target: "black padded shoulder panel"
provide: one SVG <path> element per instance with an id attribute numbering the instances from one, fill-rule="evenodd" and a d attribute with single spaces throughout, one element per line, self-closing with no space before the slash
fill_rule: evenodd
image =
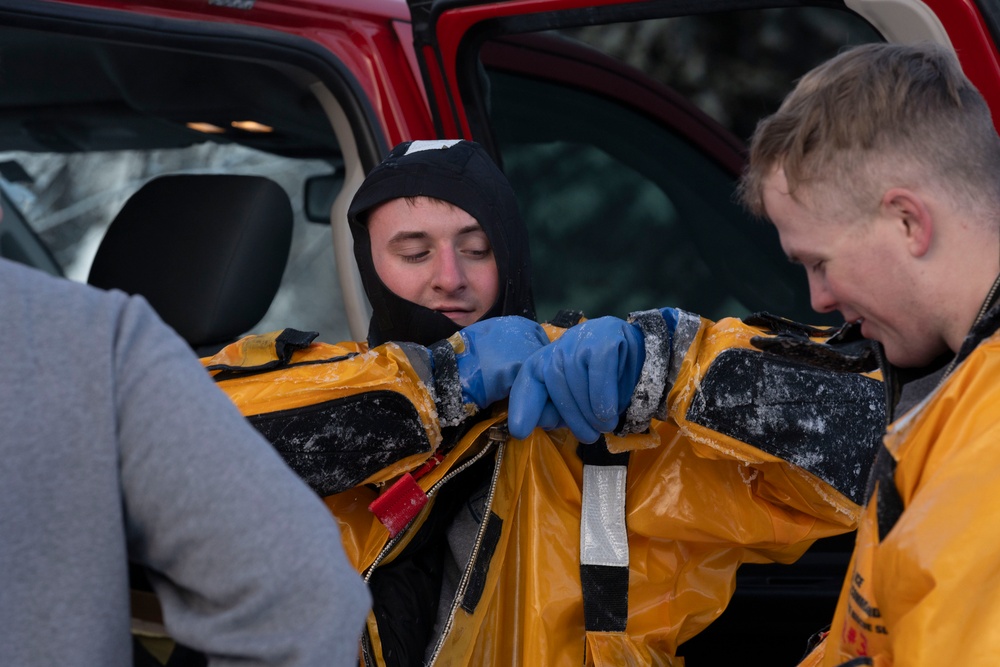
<path id="1" fill-rule="evenodd" d="M 749 350 L 731 349 L 720 354 L 713 363 L 688 411 L 688 420 L 739 440 L 802 467 L 833 486 L 857 504 L 864 503 L 866 482 L 884 428 L 885 404 L 881 383 L 865 376 L 850 372 L 833 372 L 773 355 Z"/>

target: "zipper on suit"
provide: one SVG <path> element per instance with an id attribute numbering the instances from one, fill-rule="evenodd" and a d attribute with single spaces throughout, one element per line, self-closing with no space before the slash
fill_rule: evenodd
<path id="1" fill-rule="evenodd" d="M 486 446 L 459 466 L 449 472 L 427 490 L 426 495 L 430 498 L 434 497 L 443 485 L 480 460 L 497 445 L 498 449 L 497 459 L 491 480 L 485 508 L 485 517 L 491 509 L 499 467 L 507 437 L 506 421 L 490 427 Z M 443 639 L 450 629 L 455 611 L 466 587 L 471 567 L 482 541 L 487 522 L 485 518 L 480 526 L 470 559 L 462 578 L 448 621 L 438 641 L 432 661 L 436 659 Z M 383 547 L 363 575 L 364 582 L 368 584 L 375 570 L 407 534 L 417 517 L 415 517 L 406 528 L 402 530 Z M 362 659 L 365 667 L 376 667 L 371 642 L 371 635 L 367 625 L 362 637 Z"/>
<path id="2" fill-rule="evenodd" d="M 428 666 L 433 666 L 441 653 L 445 641 L 451 631 L 456 613 L 464 598 L 473 568 L 476 562 L 489 522 L 497 484 L 505 451 L 508 433 L 505 421 L 491 427 L 488 432 L 488 444 L 484 449 L 482 454 L 496 447 L 496 458 L 483 511 L 483 520 L 479 527 L 476 538 L 450 609 L 447 620 L 438 638 Z M 445 479 L 438 483 L 443 483 Z"/>

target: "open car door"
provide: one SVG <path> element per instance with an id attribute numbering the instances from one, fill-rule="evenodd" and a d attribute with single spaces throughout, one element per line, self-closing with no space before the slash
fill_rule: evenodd
<path id="1" fill-rule="evenodd" d="M 551 318 L 559 309 L 580 309 L 589 317 L 674 305 L 714 319 L 765 310 L 811 324 L 833 324 L 838 318 L 811 312 L 805 277 L 784 258 L 771 226 L 752 219 L 734 202 L 735 185 L 744 163 L 745 144 L 760 117 L 773 112 L 799 76 L 847 46 L 872 41 L 932 41 L 951 46 L 1000 119 L 1000 69 L 996 46 L 998 5 L 937 0 L 890 3 L 868 1 L 776 3 L 736 0 L 628 2 L 609 0 L 516 0 L 486 3 L 469 0 L 410 0 L 415 45 L 438 136 L 472 138 L 488 147 L 512 182 L 529 229 L 539 319 Z M 794 565 L 743 565 L 731 606 L 709 629 L 680 647 L 691 665 L 742 663 L 748 655 L 770 664 L 795 664 L 803 655 L 808 637 L 829 623 L 854 540 L 850 535 L 820 541 Z"/>
<path id="2" fill-rule="evenodd" d="M 617 314 L 658 304 L 680 306 L 713 318 L 766 310 L 802 321 L 833 323 L 811 312 L 803 276 L 785 261 L 770 229 L 751 220 L 733 203 L 733 186 L 743 164 L 745 144 L 759 119 L 774 110 L 799 76 L 847 46 L 870 41 L 932 41 L 956 47 L 970 76 L 995 108 L 1000 109 L 1000 66 L 994 41 L 996 9 L 946 0 L 885 2 L 874 1 L 775 3 L 726 0 L 699 3 L 597 0 L 516 0 L 486 3 L 469 0 L 409 0 L 415 46 L 438 136 L 471 138 L 487 146 L 514 184 L 531 233 L 539 314 L 545 318 L 561 308 L 579 308 L 589 316 Z"/>

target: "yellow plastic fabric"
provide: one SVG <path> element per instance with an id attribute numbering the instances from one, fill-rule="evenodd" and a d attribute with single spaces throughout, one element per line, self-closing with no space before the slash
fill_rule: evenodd
<path id="1" fill-rule="evenodd" d="M 582 464 L 576 453 L 578 443 L 567 430 L 535 431 L 528 439 L 507 441 L 491 510 L 503 521 L 499 542 L 492 558 L 482 598 L 472 614 L 459 609 L 434 665 L 557 666 L 682 665 L 676 649 L 721 615 L 733 593 L 735 574 L 741 562 L 795 561 L 815 539 L 853 529 L 859 508 L 830 486 L 798 468 L 741 443 L 685 421 L 682 416 L 694 388 L 720 350 L 736 346 L 751 349 L 749 337 L 761 334 L 732 319 L 714 325 L 704 320 L 697 341 L 691 346 L 668 402 L 670 420 L 655 423 L 650 434 L 608 439 L 611 449 L 631 452 L 628 467 L 626 517 L 630 547 L 629 613 L 626 633 L 585 633 L 580 568 L 580 533 Z M 360 392 L 397 385 L 429 416 L 429 399 L 402 355 L 383 347 L 340 363 L 331 392 Z M 362 486 L 324 499 L 340 525 L 347 555 L 363 573 L 389 541 L 388 532 L 365 508 L 383 487 Z M 505 417 L 501 408 L 470 431 L 433 472 L 417 481 L 425 490 L 470 454 L 485 446 L 489 427 Z M 234 391 L 225 387 L 241 409 L 264 410 L 265 388 Z M 376 663 L 383 665 L 374 616 L 368 620 Z"/>
<path id="2" fill-rule="evenodd" d="M 350 342 L 334 344 L 314 343 L 294 353 L 290 364 L 275 371 L 266 371 L 266 365 L 275 360 L 274 341 L 281 331 L 257 336 L 249 336 L 224 348 L 214 356 L 200 360 L 206 367 L 223 366 L 248 372 L 243 375 L 220 381 L 219 385 L 246 417 L 314 405 L 370 391 L 394 391 L 406 397 L 415 407 L 431 447 L 427 452 L 405 458 L 366 479 L 365 484 L 383 482 L 411 469 L 426 460 L 441 442 L 441 430 L 436 418 L 437 412 L 431 393 L 400 347 L 390 342 L 369 351 L 367 344 Z M 209 371 L 218 378 L 223 371 Z"/>
<path id="3" fill-rule="evenodd" d="M 876 492 L 860 520 L 857 545 L 830 632 L 816 659 L 801 664 L 831 667 L 860 656 L 869 656 L 877 667 L 915 667 L 947 665 L 984 666 L 1000 663 L 1000 543 L 996 529 L 1000 508 L 1000 340 L 996 335 L 981 344 L 929 398 L 891 425 L 884 442 L 897 464 L 894 482 L 905 508 L 894 527 L 879 542 Z"/>

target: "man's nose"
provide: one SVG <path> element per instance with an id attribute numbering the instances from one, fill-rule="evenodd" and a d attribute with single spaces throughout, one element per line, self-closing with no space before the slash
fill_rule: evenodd
<path id="1" fill-rule="evenodd" d="M 809 282 L 811 306 L 816 312 L 821 313 L 832 312 L 837 309 L 837 301 L 832 293 L 824 281 L 817 278 L 810 277 Z"/>
<path id="2" fill-rule="evenodd" d="M 435 281 L 435 287 L 447 292 L 452 292 L 456 291 L 465 285 L 465 278 L 463 269 L 457 253 L 452 249 L 438 252 L 438 260 L 434 277 Z"/>

